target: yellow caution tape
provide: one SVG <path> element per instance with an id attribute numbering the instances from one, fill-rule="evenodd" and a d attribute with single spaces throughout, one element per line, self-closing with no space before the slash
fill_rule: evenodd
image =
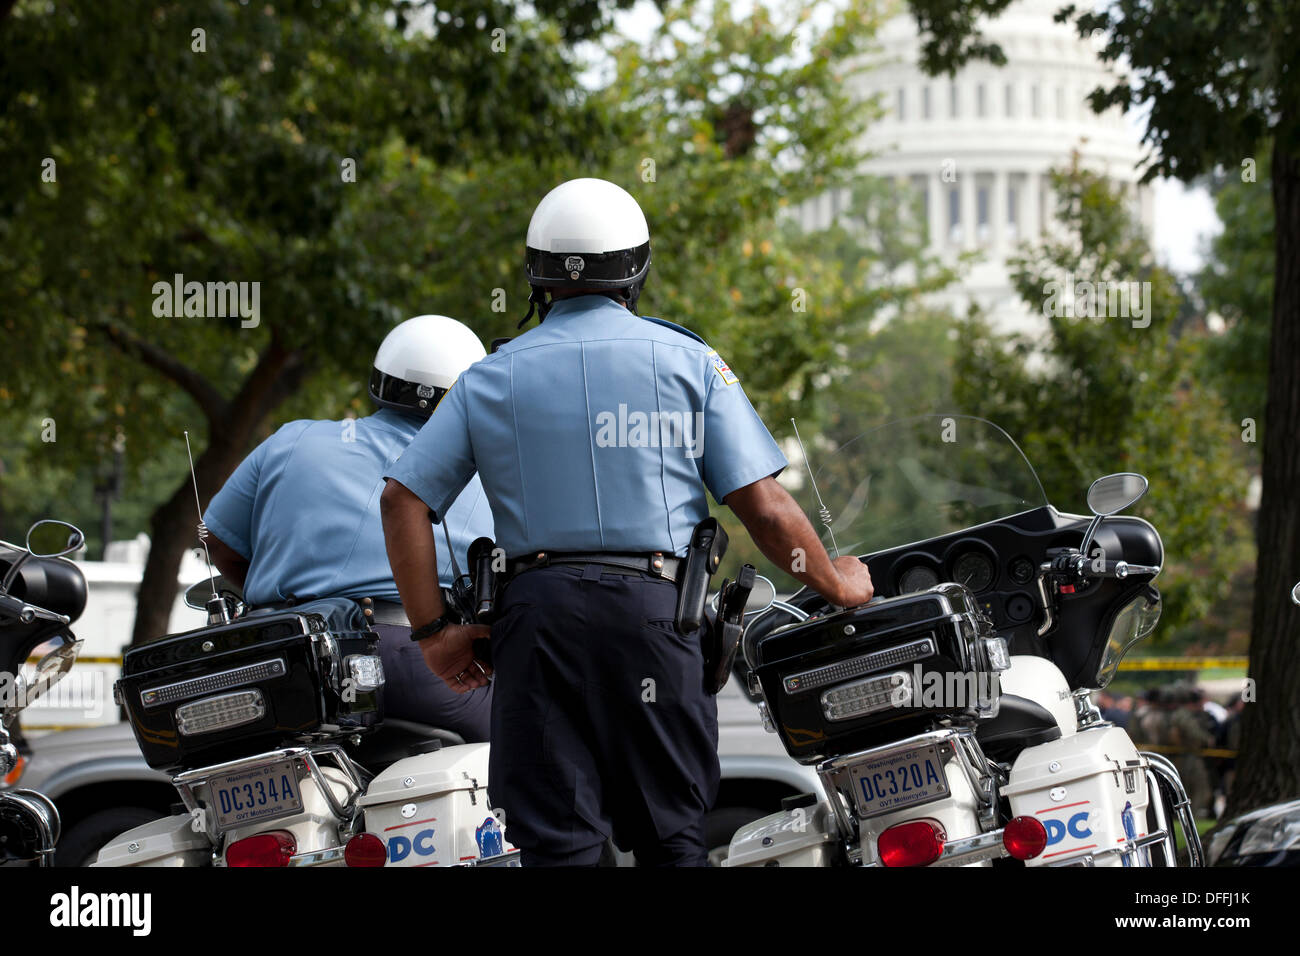
<path id="1" fill-rule="evenodd" d="M 22 730 L 25 732 L 38 731 L 47 732 L 45 731 L 56 732 L 94 728 L 104 726 L 113 726 L 113 723 L 92 723 L 70 724 L 32 724 L 22 723 Z"/>
<path id="2" fill-rule="evenodd" d="M 1118 667 L 1122 671 L 1184 671 L 1214 669 L 1247 668 L 1249 661 L 1248 656 L 1227 656 L 1223 657 L 1142 657 L 1123 660 Z"/>
<path id="3" fill-rule="evenodd" d="M 1225 758 L 1236 758 L 1240 752 L 1236 750 L 1219 748 L 1191 749 L 1167 745 L 1152 744 L 1135 741 L 1136 746 L 1141 750 L 1146 750 L 1177 755 L 1186 754 L 1196 754 L 1204 757 Z"/>

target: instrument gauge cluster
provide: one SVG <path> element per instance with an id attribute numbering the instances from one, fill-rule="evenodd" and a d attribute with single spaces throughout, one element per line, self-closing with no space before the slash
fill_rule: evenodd
<path id="1" fill-rule="evenodd" d="M 989 590 L 996 582 L 998 572 L 994 552 L 982 542 L 971 539 L 966 539 L 955 543 L 950 550 L 946 563 L 949 573 L 950 579 L 964 585 L 976 594 Z"/>
<path id="2" fill-rule="evenodd" d="M 1031 582 L 1036 575 L 1037 567 L 1031 559 L 1023 555 L 1012 560 L 1008 567 L 1008 575 L 1016 584 L 1025 585 Z"/>
<path id="3" fill-rule="evenodd" d="M 897 594 L 902 595 L 926 590 L 940 583 L 940 573 L 938 567 L 930 557 L 921 555 L 912 555 L 900 561 L 902 569 L 897 576 Z"/>

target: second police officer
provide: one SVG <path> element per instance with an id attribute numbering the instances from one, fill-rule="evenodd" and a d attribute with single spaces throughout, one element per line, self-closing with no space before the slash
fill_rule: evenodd
<path id="1" fill-rule="evenodd" d="M 838 606 L 856 606 L 872 598 L 870 575 L 855 557 L 830 558 L 798 505 L 774 479 L 788 464 L 728 366 L 702 339 L 676 324 L 636 315 L 636 303 L 651 263 L 648 225 L 634 198 L 603 179 L 577 179 L 554 188 L 536 208 L 527 232 L 527 277 L 543 323 L 466 369 L 389 474 L 381 505 L 390 563 L 407 612 L 430 667 L 458 692 L 482 687 L 495 671 L 489 779 L 493 803 L 504 811 L 507 839 L 520 848 L 523 865 L 593 865 L 608 837 L 644 865 L 704 865 L 703 819 L 719 787 L 716 703 L 704 687 L 699 639 L 675 628 L 678 575 L 695 525 L 708 516 L 707 492 L 733 509 L 763 553 L 792 573 Z M 498 549 L 508 557 L 507 580 L 491 630 L 491 665 L 475 657 L 473 641 L 489 631 L 453 620 L 428 574 L 437 549 L 426 515 L 439 520 L 477 470 L 493 511 Z"/>
<path id="2" fill-rule="evenodd" d="M 357 599 L 381 638 L 380 651 L 386 678 L 386 715 L 451 730 L 471 742 L 489 738 L 490 691 L 457 696 L 432 674 L 409 639 L 410 632 L 389 567 L 378 513 L 383 474 L 417 433 L 460 372 L 486 353 L 471 329 L 448 316 L 421 315 L 404 321 L 386 335 L 375 354 L 369 381 L 370 397 L 379 408 L 372 416 L 338 421 L 297 420 L 281 427 L 246 458 L 211 501 L 203 517 L 212 559 L 224 576 L 242 589 L 250 607 L 280 607 L 326 596 Z M 473 479 L 450 510 L 443 537 L 455 547 L 451 555 L 445 553 L 437 578 L 448 588 L 453 582 L 453 560 L 464 563 L 470 542 L 492 533 L 491 515 L 478 481 Z"/>

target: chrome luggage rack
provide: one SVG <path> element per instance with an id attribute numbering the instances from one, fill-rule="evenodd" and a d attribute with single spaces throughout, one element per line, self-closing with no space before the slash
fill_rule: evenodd
<path id="1" fill-rule="evenodd" d="M 1177 846 L 1172 823 L 1179 825 L 1186 846 L 1189 867 L 1204 867 L 1205 861 L 1202 844 L 1186 790 L 1173 764 L 1164 756 L 1151 752 L 1139 751 L 1139 756 L 1146 762 L 1145 775 L 1147 780 L 1149 805 L 1156 820 L 1156 828 L 1145 836 L 1127 840 L 1122 846 L 1100 850 L 1048 865 L 1055 867 L 1092 867 L 1103 857 L 1118 856 L 1126 860 L 1125 865 L 1149 865 L 1147 855 L 1152 847 L 1160 847 L 1167 867 L 1177 866 Z M 1173 813 L 1172 821 L 1169 816 L 1171 809 Z"/>
<path id="2" fill-rule="evenodd" d="M 194 791 L 206 785 L 213 777 L 257 768 L 266 764 L 287 760 L 292 762 L 296 781 L 311 779 L 324 796 L 331 810 L 341 821 L 340 831 L 346 841 L 360 816 L 357 801 L 364 791 L 363 774 L 368 777 L 351 759 L 339 744 L 323 744 L 284 748 L 181 773 L 171 778 L 187 811 L 192 817 L 198 812 L 214 845 L 214 854 L 220 854 L 225 834 L 218 824 L 216 813 L 205 812 Z M 318 761 L 327 757 L 346 777 L 347 793 L 342 802 L 335 794 L 333 786 L 340 782 L 325 775 Z"/>
<path id="3" fill-rule="evenodd" d="M 53 865 L 55 847 L 61 833 L 61 820 L 55 804 L 42 793 L 29 789 L 0 790 L 0 816 L 18 817 L 35 831 L 36 845 L 31 848 L 38 866 L 45 867 Z"/>
<path id="4" fill-rule="evenodd" d="M 978 815 L 981 832 L 973 836 L 949 841 L 935 866 L 960 865 L 1006 855 L 1002 842 L 1002 829 L 992 829 L 996 819 L 997 802 L 994 770 L 976 742 L 974 728 L 962 727 L 930 731 L 877 747 L 828 759 L 815 767 L 832 806 L 844 850 L 851 865 L 878 866 L 873 847 L 869 847 L 865 859 L 860 833 L 860 824 L 850 787 L 850 768 L 866 760 L 876 760 L 923 747 L 935 746 L 943 764 L 956 760 L 978 801 Z"/>

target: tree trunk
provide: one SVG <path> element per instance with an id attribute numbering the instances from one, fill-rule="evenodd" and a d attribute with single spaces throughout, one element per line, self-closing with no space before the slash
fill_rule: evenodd
<path id="1" fill-rule="evenodd" d="M 137 612 L 132 635 L 132 645 L 168 633 L 170 615 L 177 589 L 177 577 L 184 550 L 200 547 L 196 530 L 199 518 L 195 510 L 195 494 L 187 469 L 183 480 L 166 502 L 153 512 L 150 519 L 151 543 L 137 598 Z M 241 452 L 248 446 L 253 430 L 251 425 L 243 435 L 225 434 L 222 444 L 213 444 L 195 460 L 195 472 L 201 500 L 206 504 L 242 460 Z M 173 454 L 187 464 L 182 450 L 173 444 Z"/>
<path id="2" fill-rule="evenodd" d="M 1227 807 L 1228 816 L 1300 795 L 1300 612 L 1288 595 L 1300 576 L 1300 143 L 1278 134 L 1273 151 L 1272 185 L 1275 216 L 1276 251 L 1273 314 L 1262 457 L 1262 494 L 1258 519 L 1258 550 L 1249 671 L 1257 698 L 1244 709 L 1236 779 Z"/>
<path id="3" fill-rule="evenodd" d="M 220 417 L 208 421 L 209 444 L 194 462 L 200 502 L 207 503 L 242 460 L 259 425 L 272 410 L 297 390 L 306 374 L 301 354 L 288 351 L 274 342 L 265 350 L 237 396 L 223 408 Z M 137 611 L 131 642 L 137 644 L 167 633 L 171 609 L 177 593 L 177 575 L 184 550 L 199 546 L 196 530 L 199 518 L 195 511 L 194 489 L 187 470 L 184 479 L 169 499 L 153 513 L 150 520 L 151 544 L 137 598 Z"/>

